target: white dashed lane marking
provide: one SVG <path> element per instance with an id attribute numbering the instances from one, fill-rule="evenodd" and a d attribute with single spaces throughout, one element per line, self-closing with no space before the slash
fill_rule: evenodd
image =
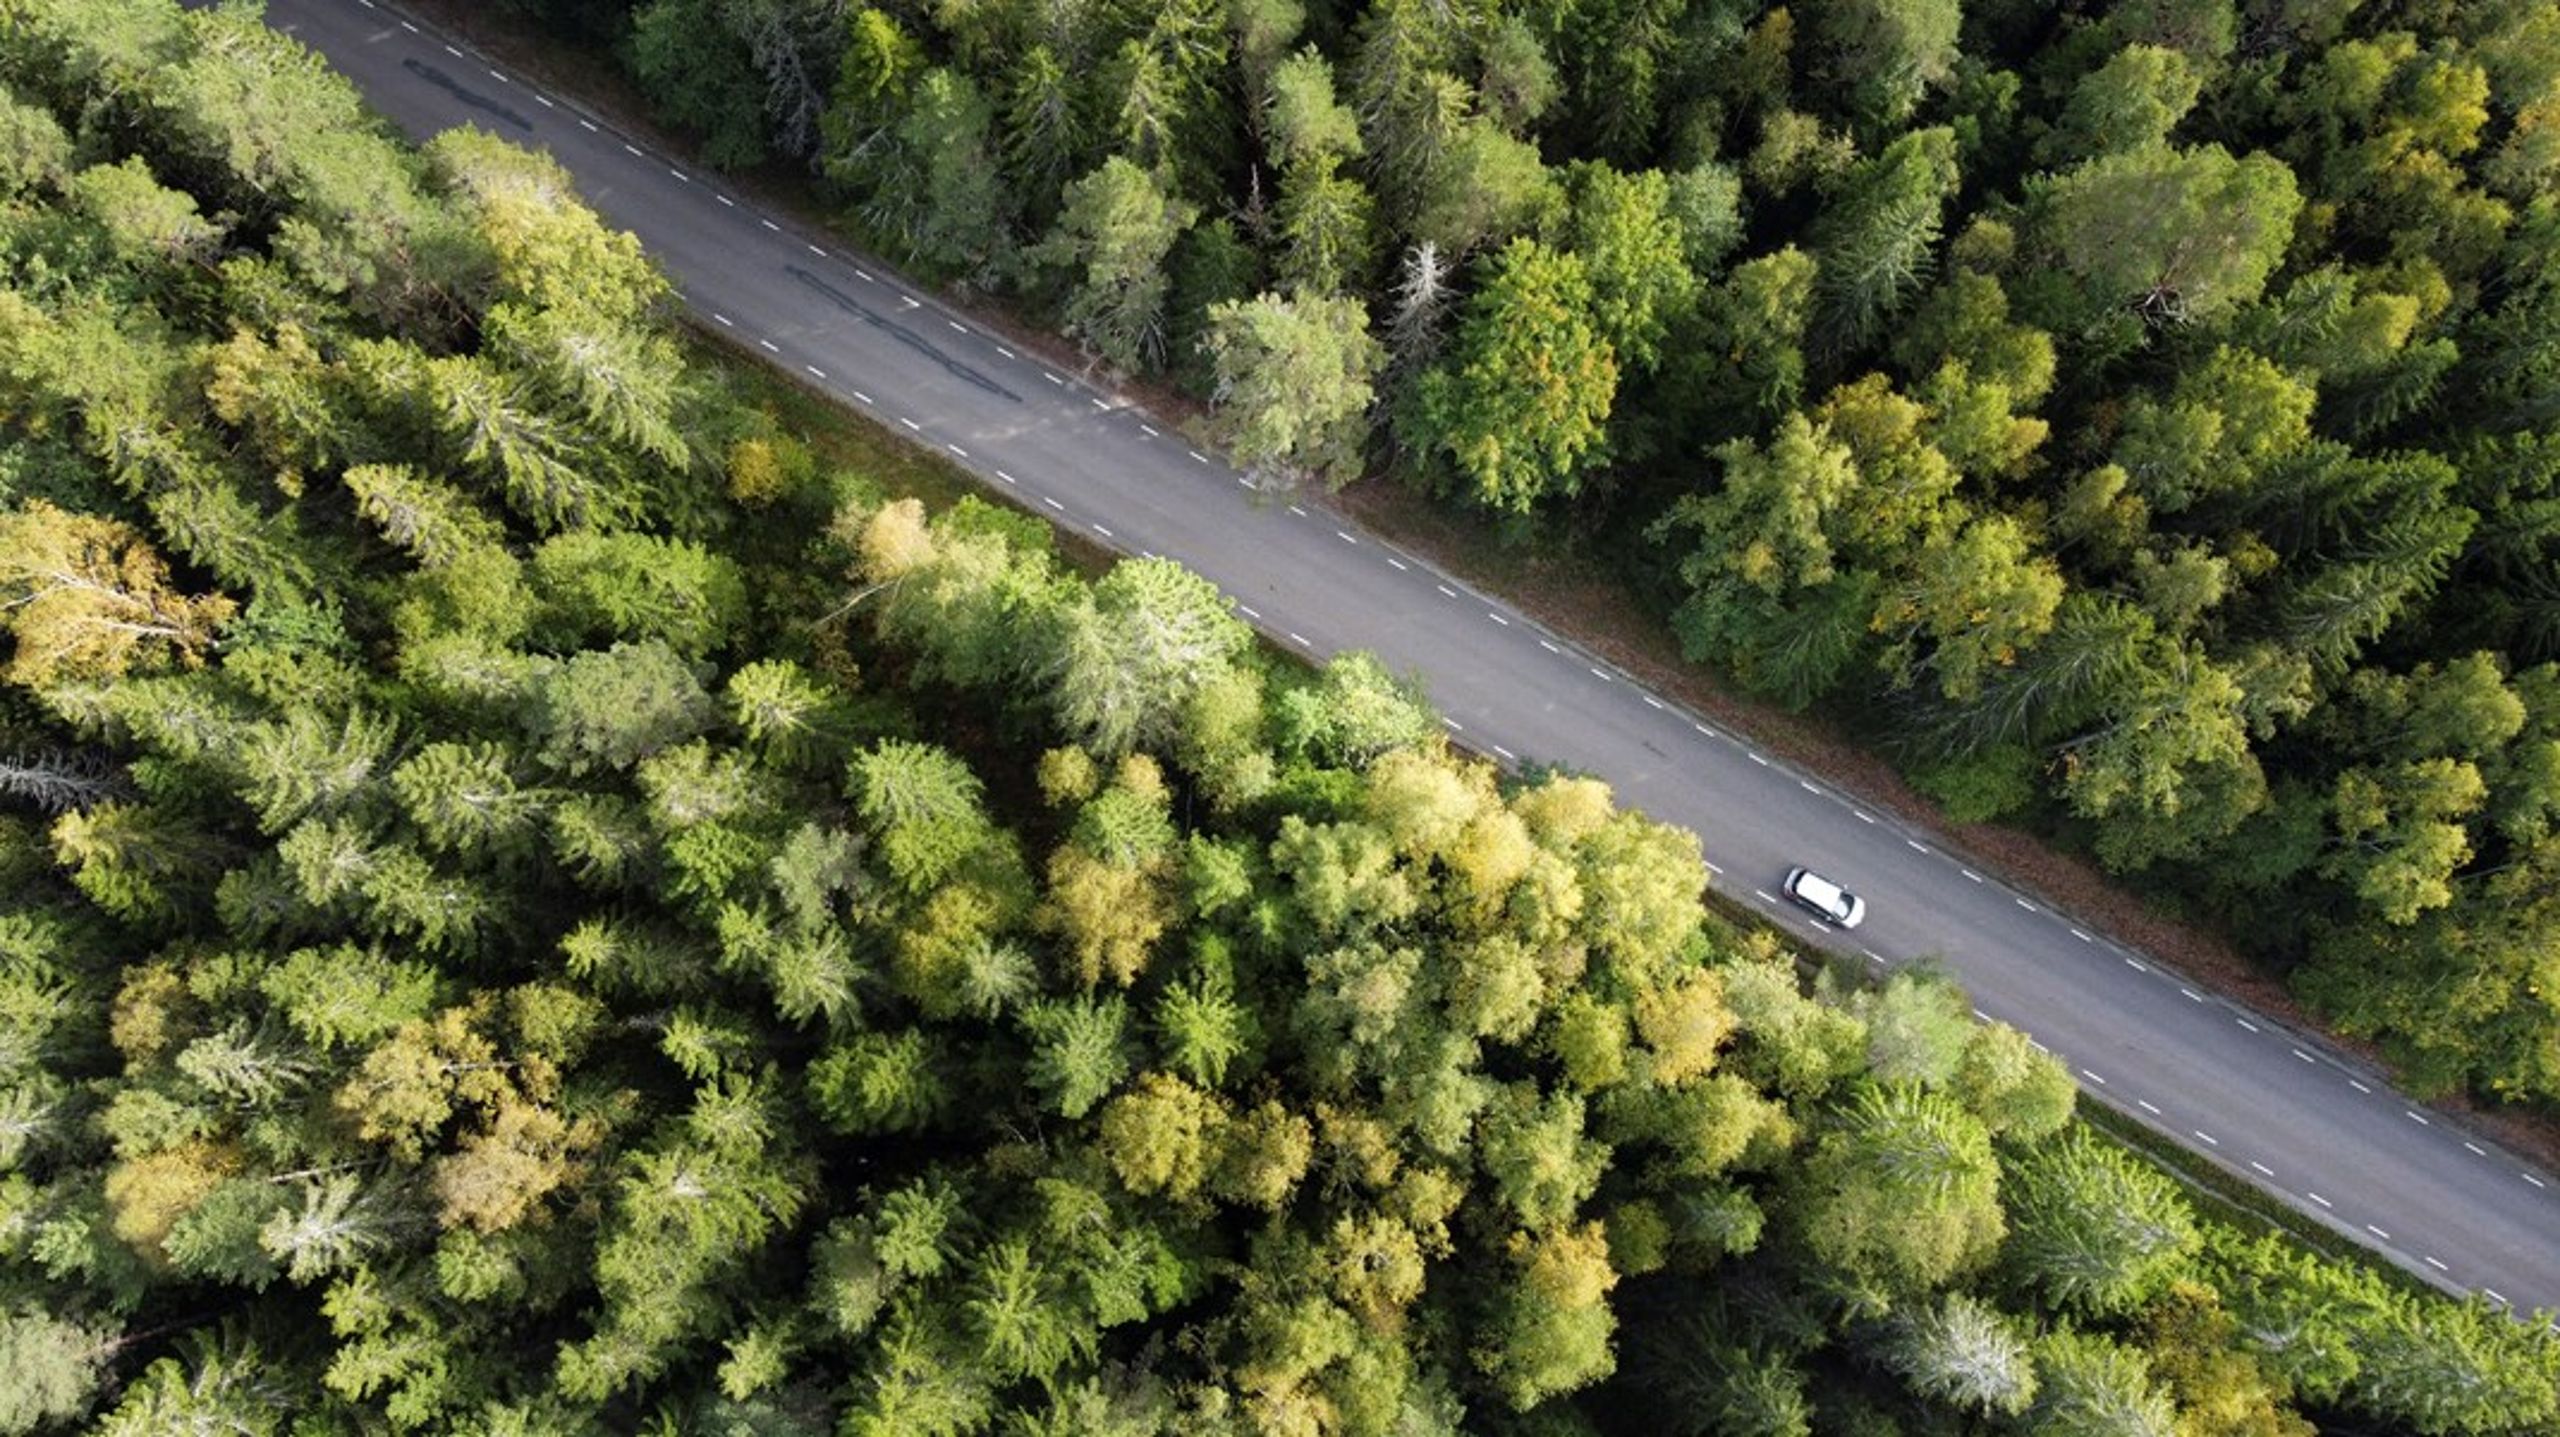
<path id="1" fill-rule="evenodd" d="M 2365 1227 L 2367 1231 L 2373 1234 L 2379 1239 L 2388 1242 L 2390 1238 L 2390 1233 L 2372 1224 L 2367 1223 Z"/>
<path id="2" fill-rule="evenodd" d="M 2191 1130 L 2195 1136 L 2210 1146 L 2219 1147 L 2219 1140 L 2202 1130 Z"/>
<path id="3" fill-rule="evenodd" d="M 1562 650 L 1552 642 L 1541 638 L 1538 642 L 1541 647 L 1550 653 L 1561 654 Z"/>
<path id="4" fill-rule="evenodd" d="M 996 475 L 1001 481 L 1009 485 L 1018 485 L 1017 479 L 1004 470 L 996 470 Z"/>
<path id="5" fill-rule="evenodd" d="M 2262 1031 L 2258 1025 L 2245 1018 L 2239 1018 L 2234 1020 L 2239 1026 L 2252 1033 L 2258 1033 Z"/>
<path id="6" fill-rule="evenodd" d="M 825 372 L 813 365 L 803 365 L 804 369 L 813 376 L 823 381 L 828 377 Z"/>
<path id="7" fill-rule="evenodd" d="M 1853 816 L 1862 823 L 1873 824 L 1877 821 L 1865 812 L 1852 809 Z"/>
<path id="8" fill-rule="evenodd" d="M 1458 597 L 1457 592 L 1445 585 L 1434 585 L 1442 595 L 1453 600 Z"/>
<path id="9" fill-rule="evenodd" d="M 769 231 L 780 232 L 780 226 L 776 223 L 769 219 L 760 219 L 759 223 Z"/>
<path id="10" fill-rule="evenodd" d="M 1926 845 L 1916 840 L 1905 839 L 1906 846 L 1915 851 L 1926 854 L 1931 851 Z"/>
<path id="11" fill-rule="evenodd" d="M 1346 531 L 1336 530 L 1336 536 L 1346 544 L 1357 546 L 1359 541 L 1352 535 Z"/>
<path id="12" fill-rule="evenodd" d="M 876 282 L 873 276 L 865 270 L 857 266 L 853 269 L 857 278 L 867 283 Z"/>
<path id="13" fill-rule="evenodd" d="M 2445 1264 L 2429 1254 L 2422 1258 L 2425 1262 L 2439 1271 L 2450 1272 Z"/>
<path id="14" fill-rule="evenodd" d="M 2078 940 L 2085 943 L 2093 942 L 2091 935 L 2075 927 L 2070 929 L 2071 934 Z"/>
<path id="15" fill-rule="evenodd" d="M 1113 532 L 1105 526 L 1096 523 L 1091 526 L 1098 535 L 1106 539 L 1114 538 Z"/>
<path id="16" fill-rule="evenodd" d="M 822 258 L 826 257 L 827 252 L 822 247 L 815 244 L 803 242 L 811 254 Z"/>
<path id="17" fill-rule="evenodd" d="M 598 133 L 598 127 L 590 121 L 581 118 L 578 122 L 582 128 L 591 133 Z"/>
<path id="18" fill-rule="evenodd" d="M 1258 620 L 1262 617 L 1259 612 L 1249 606 L 1237 604 L 1238 610 L 1250 619 Z"/>
<path id="19" fill-rule="evenodd" d="M 2137 1100 L 2137 1105 L 2147 1112 L 2154 1116 L 2162 1116 L 2162 1110 L 2146 1100 Z"/>
<path id="20" fill-rule="evenodd" d="M 725 315 L 715 312 L 711 316 L 716 322 L 724 327 L 734 327 L 733 322 Z"/>
<path id="21" fill-rule="evenodd" d="M 680 183 L 690 183 L 690 177 L 685 173 L 670 166 L 668 173 Z"/>
<path id="22" fill-rule="evenodd" d="M 2432 1126 L 2431 1121 L 2423 1115 L 2413 1110 L 2404 1110 L 2404 1115 L 2423 1126 Z"/>
<path id="23" fill-rule="evenodd" d="M 2462 1145 L 2475 1156 L 2488 1157 L 2487 1151 L 2475 1143 L 2466 1140 Z"/>
<path id="24" fill-rule="evenodd" d="M 2370 1087 L 2358 1080 L 2348 1079 L 2348 1085 L 2360 1093 L 2369 1095 L 2373 1091 Z"/>
<path id="25" fill-rule="evenodd" d="M 2129 966 L 2140 972 L 2148 973 L 2150 969 L 2138 959 L 2127 957 L 2123 960 Z"/>
<path id="26" fill-rule="evenodd" d="M 643 151 L 625 141 L 621 147 L 629 154 L 635 157 L 639 157 L 643 155 Z"/>
<path id="27" fill-rule="evenodd" d="M 1147 437 L 1152 438 L 1160 437 L 1159 430 L 1142 422 L 1138 427 Z"/>
<path id="28" fill-rule="evenodd" d="M 956 444 L 946 442 L 945 446 L 951 453 L 960 458 L 964 459 L 968 458 L 968 451 Z"/>
<path id="29" fill-rule="evenodd" d="M 1053 510 L 1063 512 L 1064 506 L 1053 498 L 1041 495 L 1041 502 Z"/>
<path id="30" fill-rule="evenodd" d="M 854 396 L 858 401 L 867 405 L 871 405 L 875 402 L 867 393 L 857 390 L 853 392 Z"/>
<path id="31" fill-rule="evenodd" d="M 735 201 L 731 198 L 725 195 L 716 196 L 719 203 L 726 207 L 735 207 Z"/>
<path id="32" fill-rule="evenodd" d="M 1978 884 L 1984 881 L 1981 875 L 1969 869 L 1960 868 L 1960 872 L 1965 879 Z"/>
<path id="33" fill-rule="evenodd" d="M 1209 457 L 1197 450 L 1189 450 L 1188 452 L 1191 458 L 1200 463 L 1205 465 L 1210 463 Z"/>
<path id="34" fill-rule="evenodd" d="M 2275 1177 L 2273 1170 L 2253 1159 L 2248 1165 L 2254 1170 L 2264 1177 L 2271 1179 Z"/>
<path id="35" fill-rule="evenodd" d="M 2317 1060 L 2311 1055 L 2300 1049 L 2296 1048 L 2291 1050 L 2294 1056 L 2307 1064 L 2316 1064 Z"/>
<path id="36" fill-rule="evenodd" d="M 916 421 L 902 416 L 899 420 L 900 424 L 914 432 L 920 432 L 921 427 Z"/>
<path id="37" fill-rule="evenodd" d="M 2017 906 L 2026 911 L 2034 913 L 2039 911 L 2035 905 L 2025 899 L 2013 899 Z"/>
<path id="38" fill-rule="evenodd" d="M 2181 986 L 2180 993 L 2191 1001 L 2201 1004 L 2206 1001 L 2202 996 L 2192 989 Z"/>
<path id="39" fill-rule="evenodd" d="M 2106 1079 L 2094 1072 L 2083 1067 L 2080 1071 L 2084 1077 L 2101 1086 L 2106 1086 Z"/>
<path id="40" fill-rule="evenodd" d="M 2334 1204 L 2317 1192 L 2306 1190 L 2305 1194 L 2311 1201 L 2320 1205 L 2325 1209 L 2333 1208 Z"/>
<path id="41" fill-rule="evenodd" d="M 779 353 L 778 346 L 769 340 L 759 339 L 758 343 L 763 348 L 770 352 Z"/>
<path id="42" fill-rule="evenodd" d="M 2540 1178 L 2529 1172 L 2523 1172 L 2518 1175 L 2526 1182 L 2539 1189 L 2548 1187 L 2546 1183 Z"/>

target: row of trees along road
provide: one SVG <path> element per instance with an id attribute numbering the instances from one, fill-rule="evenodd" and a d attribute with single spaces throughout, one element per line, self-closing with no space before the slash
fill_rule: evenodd
<path id="1" fill-rule="evenodd" d="M 1775 701 L 1841 713 L 1961 820 L 2014 819 L 2075 847 L 2229 932 L 2348 1033 L 2382 1042 L 2419 1086 L 2541 1105 L 2560 1095 L 2560 1014 L 2549 956 L 2560 939 L 2560 440 L 2560 20 L 2546 0 L 1802 0 L 1467 0 L 863 3 L 840 0 L 512 0 L 561 31 L 614 47 L 646 94 L 721 163 L 804 166 L 865 235 L 933 276 L 1045 313 L 1103 362 L 1211 397 L 1232 451 L 1275 477 L 1336 484 L 1377 468 L 1502 522 L 1520 543 L 1597 553 L 1630 568 L 1690 656 Z"/>
<path id="2" fill-rule="evenodd" d="M 9 0 L 0 22 L 0 606 L 8 639 L 0 723 L 0 1432 L 918 1434 L 1865 1433 L 2307 1434 L 2321 1420 L 2433 1435 L 2546 1432 L 2560 1416 L 2560 1366 L 2541 1330 L 2206 1220 L 2165 1176 L 2074 1123 L 2068 1075 L 1925 973 L 1867 992 L 1806 991 L 1771 947 L 1707 922 L 1697 844 L 1564 774 L 1508 779 L 1445 750 L 1434 714 L 1370 659 L 1307 671 L 1262 656 L 1210 586 L 1161 560 L 1077 576 L 1026 518 L 965 501 L 937 517 L 830 463 L 670 339 L 661 277 L 577 203 L 553 164 L 464 129 L 413 152 L 364 118 L 350 89 L 250 13 L 141 0 Z"/>

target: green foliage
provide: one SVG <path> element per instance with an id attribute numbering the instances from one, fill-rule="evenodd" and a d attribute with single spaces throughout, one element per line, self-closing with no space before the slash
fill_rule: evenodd
<path id="1" fill-rule="evenodd" d="M 1267 663 L 1212 586 L 1161 560 L 1081 578 L 1026 516 L 888 498 L 827 435 L 789 435 L 673 343 L 664 279 L 580 204 L 558 165 L 467 129 L 407 153 L 290 40 L 237 9 L 15 0 L 0 46 L 0 552 L 10 632 L 0 876 L 0 1430 L 1021 1433 L 1885 1430 L 1992 1421 L 2054 1431 L 2300 1432 L 2293 1408 L 2396 1432 L 2541 1430 L 2560 1402 L 2538 1332 L 2215 1226 L 2070 1119 L 2068 1072 L 1931 981 L 1845 998 L 1707 918 L 1697 843 L 1560 774 L 1513 778 L 1452 752 L 1413 681 L 1358 653 L 1310 674 Z M 2442 1080 L 2548 1094 L 2555 1015 L 2531 981 L 2560 910 L 2560 680 L 2528 656 L 2550 467 L 2529 435 L 2545 281 L 2529 120 L 2554 70 L 2530 13 L 2250 16 L 2210 3 L 2123 6 L 2038 54 L 2016 16 L 1977 17 L 2010 72 L 1945 62 L 1945 8 L 1840 4 L 1746 22 L 1639 0 L 1515 13 L 1424 5 L 837 9 L 771 0 L 527 7 L 620 36 L 651 98 L 730 155 L 811 156 L 866 220 L 943 274 L 1002 288 L 1019 218 L 1087 341 L 1143 364 L 1156 334 L 1209 334 L 1239 450 L 1341 473 L 1375 397 L 1486 505 L 1573 533 L 1630 532 L 1674 504 L 1684 638 L 1792 698 L 1891 691 L 1919 750 L 1989 807 L 2074 814 L 2110 860 L 2307 893 L 2310 990 Z M 2149 341 L 2055 237 L 2135 251 L 2157 237 L 2091 174 L 2129 155 L 2195 190 L 2205 251 L 2169 257 L 2234 292 Z M 2284 258 L 2260 164 L 2211 154 L 2277 142 L 2306 202 Z M 1889 116 L 1945 84 L 1948 128 L 1899 134 Z M 2062 177 L 2017 173 L 2047 140 Z"/>
<path id="2" fill-rule="evenodd" d="M 1450 360 L 1424 377 L 1420 393 L 1422 442 L 1454 470 L 1462 493 L 1473 502 L 1498 511 L 1527 512 L 1552 495 L 1570 496 L 1596 455 L 1616 392 L 1619 368 L 1609 343 L 1585 315 L 1592 299 L 1588 273 L 1579 258 L 1524 239 L 1511 242 L 1490 262 L 1484 285 L 1469 299 Z"/>

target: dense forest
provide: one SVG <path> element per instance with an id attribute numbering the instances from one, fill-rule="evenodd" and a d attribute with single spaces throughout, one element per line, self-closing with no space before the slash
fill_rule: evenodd
<path id="1" fill-rule="evenodd" d="M 1260 650 L 1210 585 L 1163 560 L 1083 572 L 1035 521 L 968 499 L 936 512 L 839 467 L 669 328 L 669 292 L 630 239 L 600 227 L 550 162 L 465 129 L 411 150 L 297 45 L 239 9 L 182 13 L 165 0 L 5 0 L 0 13 L 0 886 L 0 1432 L 881 1434 L 2002 1433 L 2287 1437 L 2313 1430 L 2529 1434 L 2560 1420 L 2560 1363 L 2540 1329 L 2240 1230 L 2074 1119 L 2068 1075 L 1926 971 L 1871 988 L 1806 987 L 1774 942 L 1710 920 L 1697 844 L 1570 774 L 1504 775 L 1450 750 L 1421 698 L 1357 654 L 1312 672 Z"/>
<path id="2" fill-rule="evenodd" d="M 1575 547 L 1631 567 L 1688 655 L 1773 701 L 1837 712 L 1963 822 L 2007 818 L 2084 849 L 2184 910 L 2218 921 L 2348 1033 L 2383 1041 L 2418 1086 L 2545 1103 L 2560 1087 L 2560 205 L 2560 8 L 2535 0 L 1395 0 L 645 0 L 511 0 L 564 33 L 606 47 L 714 162 L 802 167 L 870 241 L 953 285 L 1010 296 L 1122 372 L 1159 375 L 1218 403 L 1217 427 L 1239 458 L 1284 481 L 1396 474 L 1536 545 Z"/>

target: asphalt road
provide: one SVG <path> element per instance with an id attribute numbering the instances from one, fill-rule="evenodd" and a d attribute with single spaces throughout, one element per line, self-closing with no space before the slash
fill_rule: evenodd
<path id="1" fill-rule="evenodd" d="M 1017 351 L 876 262 L 755 207 L 680 157 L 650 152 L 599 114 L 492 66 L 377 0 L 270 0 L 269 21 L 323 53 L 397 123 L 419 136 L 468 122 L 557 155 L 601 214 L 636 233 L 710 325 L 920 444 L 943 450 L 1008 500 L 1121 551 L 1172 556 L 1219 583 L 1264 633 L 1313 659 L 1359 647 L 1422 677 L 1459 741 L 1500 758 L 1561 760 L 1611 781 L 1623 801 L 1698 832 L 1722 888 L 1797 930 L 1881 966 L 1936 955 L 1962 977 L 1986 1016 L 2021 1027 L 2074 1069 L 2087 1097 L 2111 1105 L 2435 1284 L 2523 1309 L 2560 1308 L 2560 1180 L 2391 1089 L 2383 1077 L 2307 1035 L 2198 989 L 1821 781 L 1760 754 L 1521 615 L 1331 513 L 1315 498 L 1265 499 L 1220 460 L 1122 398 Z M 1779 899 L 1779 882 L 1794 863 L 1810 864 L 1868 898 L 1870 919 L 1853 934 L 1831 932 Z"/>

